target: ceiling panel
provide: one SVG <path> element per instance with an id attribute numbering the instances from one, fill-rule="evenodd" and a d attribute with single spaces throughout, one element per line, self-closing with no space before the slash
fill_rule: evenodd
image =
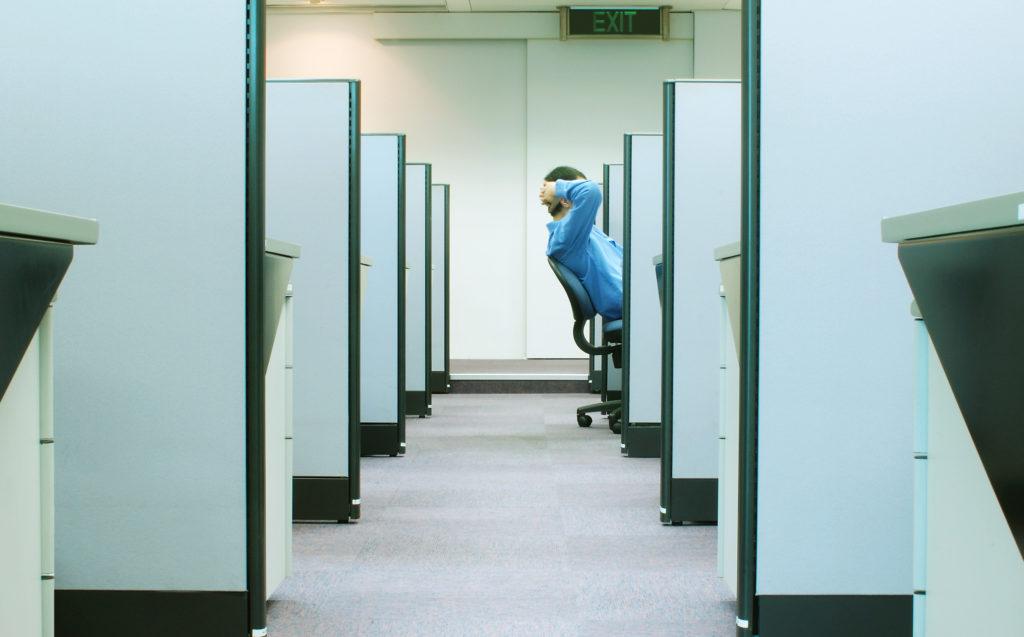
<path id="1" fill-rule="evenodd" d="M 325 9 L 386 8 L 392 7 L 405 8 L 444 8 L 447 4 L 447 9 L 454 12 L 473 11 L 486 12 L 509 11 L 555 11 L 558 6 L 568 4 L 579 6 L 602 6 L 613 4 L 624 6 L 660 6 L 667 4 L 675 11 L 717 10 L 725 8 L 739 9 L 743 0 L 678 0 L 666 3 L 655 0 L 647 1 L 630 1 L 609 3 L 609 0 L 449 0 L 379 0 L 321 0 L 315 3 L 308 0 L 268 0 L 267 5 L 273 7 L 305 7 Z"/>

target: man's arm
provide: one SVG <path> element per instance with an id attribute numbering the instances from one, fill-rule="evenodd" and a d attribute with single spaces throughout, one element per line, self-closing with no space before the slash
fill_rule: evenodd
<path id="1" fill-rule="evenodd" d="M 556 196 L 566 199 L 572 203 L 572 209 L 568 216 L 561 223 L 561 235 L 562 242 L 569 250 L 584 244 L 589 237 L 602 201 L 602 192 L 595 182 L 587 180 L 577 180 L 573 181 L 557 180 L 556 185 Z"/>

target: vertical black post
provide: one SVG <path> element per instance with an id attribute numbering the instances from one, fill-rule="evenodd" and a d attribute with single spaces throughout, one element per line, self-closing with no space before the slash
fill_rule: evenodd
<path id="1" fill-rule="evenodd" d="M 361 84 L 353 80 L 349 85 L 349 142 L 348 261 L 349 284 L 348 311 L 348 406 L 349 439 L 348 454 L 350 509 L 349 520 L 359 519 L 361 514 L 361 387 L 360 361 L 361 357 L 361 157 Z"/>
<path id="2" fill-rule="evenodd" d="M 430 416 L 432 403 L 431 380 L 432 358 L 432 277 L 433 273 L 432 264 L 432 201 L 433 197 L 432 164 L 426 164 L 425 169 L 425 252 L 425 291 L 424 295 L 425 305 L 425 319 L 424 323 L 425 341 L 425 366 L 424 373 L 425 413 Z"/>
<path id="3" fill-rule="evenodd" d="M 739 543 L 738 550 L 737 637 L 751 637 L 757 634 L 756 568 L 758 425 L 759 321 L 759 252 L 760 190 L 759 186 L 760 148 L 760 0 L 745 0 L 742 15 L 742 193 L 741 230 L 741 299 L 739 477 L 740 494 L 738 508 Z"/>
<path id="4" fill-rule="evenodd" d="M 406 220 L 406 136 L 397 134 L 398 154 L 398 211 L 397 222 L 398 226 L 397 237 L 397 302 L 398 306 L 397 337 L 398 344 L 397 357 L 398 370 L 397 381 L 398 385 L 397 398 L 397 421 L 398 453 L 405 453 L 406 433 L 405 413 L 406 409 L 406 372 L 405 368 L 406 340 L 406 252 L 405 248 L 406 240 L 405 226 Z"/>
<path id="5" fill-rule="evenodd" d="M 631 209 L 630 205 L 631 193 L 632 135 L 626 133 L 624 137 L 623 228 L 623 248 L 624 252 L 623 273 L 623 288 L 624 292 L 623 309 L 623 321 L 621 359 L 622 364 L 621 371 L 621 413 L 620 424 L 622 445 L 627 443 L 629 428 L 629 406 L 630 334 L 631 266 Z"/>
<path id="6" fill-rule="evenodd" d="M 248 622 L 250 635 L 266 635 L 265 528 L 265 370 L 262 347 L 264 326 L 262 317 L 263 295 L 263 265 L 265 241 L 265 7 L 262 0 L 248 0 L 246 5 L 247 15 L 246 50 L 246 120 L 245 253 L 246 289 L 245 298 L 246 338 L 246 503 Z"/>
<path id="7" fill-rule="evenodd" d="M 671 499 L 673 456 L 673 438 L 674 330 L 674 236 L 675 232 L 674 215 L 674 123 L 676 84 L 667 80 L 663 85 L 663 191 L 662 304 L 662 362 L 661 420 L 662 428 L 661 457 L 661 495 L 660 518 L 662 523 L 668 524 L 672 522 Z"/>

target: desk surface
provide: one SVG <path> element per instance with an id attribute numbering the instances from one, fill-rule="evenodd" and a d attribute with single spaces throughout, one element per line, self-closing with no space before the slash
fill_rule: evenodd
<path id="1" fill-rule="evenodd" d="M 0 203 L 0 235 L 8 235 L 74 244 L 96 244 L 98 239 L 99 225 L 96 220 L 4 204 Z"/>
<path id="2" fill-rule="evenodd" d="M 714 251 L 714 260 L 719 261 L 740 256 L 741 252 L 741 245 L 739 241 L 732 243 L 717 247 Z"/>
<path id="3" fill-rule="evenodd" d="M 899 216 L 884 218 L 881 223 L 882 238 L 883 242 L 896 243 L 908 240 L 1021 225 L 1024 221 L 1024 192 L 995 197 Z"/>
<path id="4" fill-rule="evenodd" d="M 266 237 L 265 242 L 265 252 L 291 258 L 299 258 L 301 253 L 301 248 L 299 245 Z"/>

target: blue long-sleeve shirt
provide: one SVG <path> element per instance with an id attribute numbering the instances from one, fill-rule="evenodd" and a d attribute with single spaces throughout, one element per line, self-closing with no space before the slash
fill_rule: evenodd
<path id="1" fill-rule="evenodd" d="M 573 181 L 557 180 L 556 185 L 556 195 L 573 203 L 570 212 L 560 220 L 548 223 L 549 236 L 547 254 L 567 267 L 577 275 L 587 291 L 596 310 L 605 320 L 616 320 L 622 318 L 623 292 L 623 252 L 621 247 L 594 224 L 602 199 L 601 191 L 593 181 Z"/>

